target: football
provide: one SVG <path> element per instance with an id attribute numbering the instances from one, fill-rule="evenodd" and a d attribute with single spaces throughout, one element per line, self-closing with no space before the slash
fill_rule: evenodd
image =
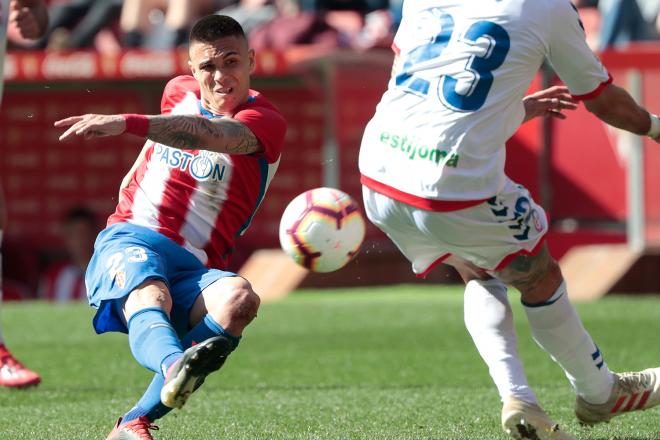
<path id="1" fill-rule="evenodd" d="M 365 222 L 357 204 L 348 194 L 333 188 L 322 187 L 306 191 L 294 198 L 287 206 L 280 221 L 279 236 L 282 249 L 300 265 L 314 272 L 332 272 L 344 266 L 358 253 L 365 235 Z"/>

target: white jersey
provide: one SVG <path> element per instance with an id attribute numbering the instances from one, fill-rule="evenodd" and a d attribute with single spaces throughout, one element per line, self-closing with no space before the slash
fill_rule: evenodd
<path id="1" fill-rule="evenodd" d="M 398 200 L 426 209 L 442 211 L 466 207 L 452 202 L 485 200 L 499 192 L 504 186 L 505 143 L 515 132 L 524 118 L 522 99 L 546 57 L 574 96 L 578 98 L 592 97 L 612 79 L 585 42 L 585 35 L 577 13 L 568 0 L 409 0 L 404 2 L 402 22 L 392 45 L 397 55 L 389 85 L 364 133 L 360 153 L 359 164 L 363 184 Z"/>

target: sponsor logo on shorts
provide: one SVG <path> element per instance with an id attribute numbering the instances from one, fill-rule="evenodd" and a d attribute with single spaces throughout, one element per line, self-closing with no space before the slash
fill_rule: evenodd
<path id="1" fill-rule="evenodd" d="M 537 232 L 541 232 L 543 229 L 543 224 L 539 214 L 534 208 L 531 213 L 531 216 L 533 224 Z"/>
<path id="2" fill-rule="evenodd" d="M 144 262 L 149 258 L 144 248 L 137 246 L 129 246 L 122 251 L 124 252 L 117 252 L 111 255 L 107 260 L 105 266 L 108 271 L 108 275 L 115 283 L 119 288 L 123 289 L 126 284 L 126 263 L 140 263 Z"/>
<path id="3" fill-rule="evenodd" d="M 126 276 L 125 272 L 121 271 L 119 271 L 115 274 L 114 278 L 115 282 L 118 286 L 119 287 L 123 289 L 125 286 L 126 280 Z"/>
<path id="4" fill-rule="evenodd" d="M 544 224 L 538 211 L 533 207 L 529 198 L 524 196 L 517 198 L 513 207 L 505 205 L 503 201 L 496 195 L 487 201 L 490 206 L 491 211 L 500 222 L 508 223 L 508 227 L 515 234 L 511 235 L 519 241 L 524 241 L 529 239 L 529 233 L 531 228 L 530 223 L 534 227 L 537 232 L 542 232 L 544 228 Z"/>
<path id="5" fill-rule="evenodd" d="M 382 144 L 400 152 L 403 156 L 412 161 L 429 161 L 435 163 L 435 165 L 440 165 L 457 168 L 460 158 L 459 154 L 454 153 L 435 147 L 431 147 L 421 143 L 416 137 L 405 134 L 391 133 L 388 131 L 381 131 L 379 138 Z"/>

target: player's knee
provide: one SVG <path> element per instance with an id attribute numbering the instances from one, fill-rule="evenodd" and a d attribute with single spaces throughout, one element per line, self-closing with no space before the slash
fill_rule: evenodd
<path id="1" fill-rule="evenodd" d="M 150 307 L 159 307 L 169 314 L 172 307 L 172 299 L 167 285 L 162 280 L 148 280 L 135 289 L 129 294 L 124 307 L 128 316 L 139 310 Z"/>
<path id="2" fill-rule="evenodd" d="M 254 291 L 248 281 L 240 277 L 235 277 L 227 280 L 223 283 L 218 299 L 207 304 L 210 306 L 208 310 L 211 316 L 219 318 L 219 322 L 225 321 L 232 327 L 242 328 L 248 324 L 256 317 L 260 304 L 260 298 Z"/>
<path id="3" fill-rule="evenodd" d="M 553 295 L 558 287 L 561 285 L 564 280 L 562 272 L 558 262 L 552 257 L 548 265 L 547 274 L 545 278 L 546 279 L 545 283 L 551 291 L 551 295 Z"/>
<path id="4" fill-rule="evenodd" d="M 524 302 L 530 304 L 539 304 L 545 302 L 554 295 L 556 291 L 563 281 L 563 276 L 559 265 L 556 260 L 550 258 L 543 271 L 539 271 L 536 276 L 530 277 L 520 286 L 516 286 L 521 293 L 521 297 Z"/>
<path id="5" fill-rule="evenodd" d="M 260 304 L 260 298 L 254 291 L 249 282 L 244 279 L 240 278 L 240 280 L 233 288 L 228 298 L 228 311 L 233 319 L 249 323 L 256 317 Z"/>

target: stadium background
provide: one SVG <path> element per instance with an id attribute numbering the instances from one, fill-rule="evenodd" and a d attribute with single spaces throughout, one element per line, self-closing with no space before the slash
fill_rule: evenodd
<path id="1" fill-rule="evenodd" d="M 335 274 L 308 274 L 300 288 L 283 301 L 264 304 L 241 346 L 220 374 L 211 378 L 182 411 L 160 420 L 156 439 L 408 439 L 500 439 L 498 396 L 463 324 L 462 286 L 451 271 L 436 270 L 426 284 L 417 284 L 406 262 L 377 230 L 369 226 L 367 240 L 357 260 Z M 115 206 L 118 184 L 140 149 L 142 142 L 134 136 L 59 143 L 52 122 L 70 114 L 130 112 L 157 114 L 163 85 L 174 75 L 187 73 L 186 50 L 122 50 L 111 53 L 94 50 L 11 50 L 5 64 L 6 87 L 0 115 L 0 177 L 8 200 L 9 222 L 3 245 L 4 283 L 27 286 L 25 298 L 32 298 L 41 271 L 63 255 L 60 219 L 72 206 L 90 206 L 102 222 Z M 530 189 L 551 215 L 550 249 L 559 258 L 583 249 L 587 256 L 572 263 L 595 283 L 618 268 L 622 278 L 608 288 L 615 293 L 660 292 L 657 251 L 660 241 L 660 152 L 655 144 L 619 136 L 580 108 L 565 121 L 535 120 L 523 126 L 507 146 L 507 172 Z M 253 86 L 273 99 L 290 123 L 280 169 L 248 234 L 241 240 L 232 267 L 237 270 L 255 250 L 277 248 L 277 223 L 286 203 L 302 190 L 322 185 L 336 186 L 361 200 L 357 170 L 357 154 L 362 131 L 388 79 L 393 55 L 388 49 L 358 50 L 293 47 L 259 52 Z M 151 375 L 134 363 L 123 335 L 96 336 L 89 325 L 93 311 L 83 302 L 55 306 L 42 300 L 4 303 L 1 312 L 4 335 L 19 358 L 42 375 L 40 387 L 18 392 L 0 389 L 0 439 L 103 439 L 118 416 L 132 405 Z M 612 295 L 594 304 L 576 305 L 585 325 L 596 338 L 613 371 L 634 370 L 659 364 L 652 337 L 658 331 L 658 296 Z M 657 440 L 660 434 L 655 411 L 631 414 L 592 429 L 580 427 L 571 413 L 574 396 L 560 369 L 534 344 L 515 293 L 511 297 L 522 360 L 546 410 L 579 439 Z M 617 84 L 628 88 L 657 114 L 660 95 L 660 44 L 638 43 L 601 53 Z M 540 71 L 531 90 L 553 81 L 552 75 Z M 645 156 L 640 169 L 636 168 L 637 152 Z M 629 197 L 639 183 L 641 198 Z"/>
<path id="2" fill-rule="evenodd" d="M 164 51 L 126 50 L 110 56 L 91 51 L 45 52 L 11 52 L 6 59 L 6 89 L 0 121 L 0 174 L 6 192 L 10 223 L 5 240 L 5 277 L 27 285 L 33 292 L 41 269 L 62 253 L 57 228 L 65 211 L 74 205 L 87 205 L 103 220 L 114 209 L 118 185 L 141 147 L 140 139 L 127 135 L 116 138 L 60 143 L 53 121 L 69 115 L 89 113 L 158 113 L 163 86 L 172 76 L 188 73 L 186 49 Z M 278 247 L 277 230 L 280 215 L 290 199 L 303 190 L 323 185 L 337 187 L 361 200 L 357 162 L 361 134 L 387 82 L 393 55 L 386 49 L 362 53 L 340 50 L 322 54 L 302 47 L 284 51 L 259 51 L 253 87 L 265 93 L 281 110 L 290 123 L 281 166 L 249 232 L 240 241 L 231 268 L 238 269 L 255 249 Z M 558 259 L 575 246 L 597 243 L 625 243 L 628 214 L 628 171 L 630 148 L 626 139 L 608 128 L 581 108 L 562 122 L 535 120 L 524 125 L 507 145 L 507 173 L 529 188 L 535 198 L 543 203 L 552 218 L 552 231 L 547 242 Z M 406 263 L 378 230 L 370 225 L 363 251 L 347 269 L 333 274 L 307 276 L 304 286 L 329 286 L 383 284 L 415 281 Z M 623 51 L 607 51 L 601 57 L 619 85 L 628 86 L 632 75 L 641 74 L 641 101 L 647 103 L 660 102 L 660 52 L 657 44 L 636 44 Z M 660 172 L 660 151 L 645 140 L 642 147 L 645 158 L 643 170 L 645 216 L 644 233 L 651 255 L 660 238 Z M 619 290 L 636 291 L 660 291 L 654 268 L 657 261 L 651 257 L 640 260 Z M 453 272 L 440 270 L 431 276 L 434 282 L 456 282 Z M 554 81 L 551 74 L 540 73 L 530 90 L 538 89 L 543 82 Z"/>

